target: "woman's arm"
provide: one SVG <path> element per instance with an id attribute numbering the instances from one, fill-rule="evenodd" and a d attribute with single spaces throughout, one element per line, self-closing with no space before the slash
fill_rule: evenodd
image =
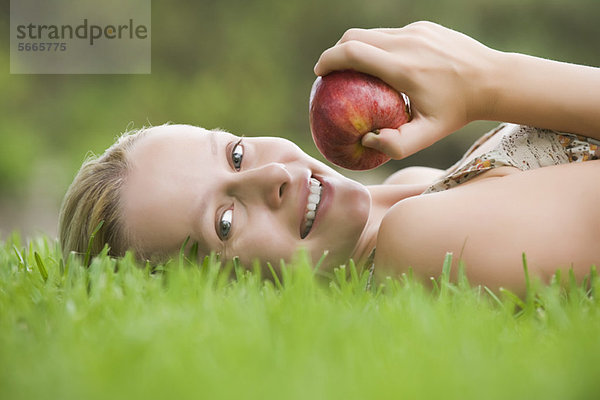
<path id="1" fill-rule="evenodd" d="M 491 89 L 486 109 L 481 110 L 482 114 L 477 116 L 478 119 L 497 120 L 516 123 L 584 135 L 593 138 L 600 139 L 600 68 L 596 68 L 560 62 L 514 53 L 501 53 L 498 59 L 498 75 L 488 77 Z"/>
<path id="2" fill-rule="evenodd" d="M 430 22 L 418 22 L 399 29 L 352 29 L 347 31 L 337 44 L 323 53 L 315 67 L 315 73 L 322 76 L 333 70 L 353 69 L 379 77 L 398 90 L 407 94 L 411 100 L 413 120 L 397 129 L 382 129 L 379 134 L 371 133 L 364 136 L 362 144 L 381 150 L 397 160 L 424 148 L 475 120 L 499 120 L 577 133 L 600 138 L 600 114 L 597 109 L 600 102 L 600 69 L 556 62 L 519 54 L 505 53 L 491 49 L 465 35 Z"/>
<path id="3" fill-rule="evenodd" d="M 558 269 L 565 271 L 573 266 L 576 277 L 580 279 L 588 272 L 592 264 L 600 265 L 600 209 L 596 206 L 600 200 L 600 186 L 593 184 L 600 173 L 600 161 L 583 162 L 554 166 L 510 174 L 506 176 L 485 178 L 464 184 L 447 191 L 410 198 L 396 204 L 385 216 L 378 232 L 375 263 L 377 275 L 397 275 L 411 266 L 417 275 L 425 279 L 439 276 L 446 251 L 454 254 L 453 272 L 456 273 L 458 258 L 465 260 L 467 275 L 471 282 L 495 288 L 503 286 L 522 293 L 525 285 L 521 253 L 526 253 L 530 275 L 539 277 L 546 281 Z"/>

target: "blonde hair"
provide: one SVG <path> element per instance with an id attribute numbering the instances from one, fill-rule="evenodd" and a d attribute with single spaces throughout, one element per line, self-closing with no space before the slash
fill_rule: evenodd
<path id="1" fill-rule="evenodd" d="M 97 226 L 103 221 L 102 225 L 96 234 L 91 246 L 91 256 L 97 255 L 107 243 L 109 247 L 109 255 L 117 257 L 122 255 L 133 246 L 132 239 L 122 223 L 121 193 L 130 168 L 128 154 L 140 138 L 148 131 L 145 127 L 140 129 L 126 132 L 118 138 L 116 142 L 98 157 L 93 155 L 88 156 L 77 173 L 66 193 L 62 203 L 59 218 L 59 238 L 63 256 L 66 259 L 71 251 L 82 255 L 86 254 L 90 237 Z"/>

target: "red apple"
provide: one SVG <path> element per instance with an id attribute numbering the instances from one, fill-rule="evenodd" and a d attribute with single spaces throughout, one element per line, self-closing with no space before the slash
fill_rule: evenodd
<path id="1" fill-rule="evenodd" d="M 376 77 L 351 70 L 333 72 L 316 79 L 311 90 L 309 108 L 310 125 L 313 139 L 318 149 L 324 157 L 333 163 L 344 168 L 354 170 L 365 170 L 374 168 L 390 160 L 386 154 L 360 144 L 362 136 L 369 132 L 384 128 L 396 128 L 410 120 L 407 102 L 405 102 L 403 95 Z"/>

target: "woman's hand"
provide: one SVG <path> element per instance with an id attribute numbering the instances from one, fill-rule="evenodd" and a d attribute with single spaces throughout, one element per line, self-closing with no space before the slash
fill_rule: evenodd
<path id="1" fill-rule="evenodd" d="M 349 29 L 337 44 L 323 53 L 315 67 L 316 75 L 324 75 L 334 70 L 353 69 L 376 76 L 410 97 L 413 120 L 397 129 L 382 129 L 379 134 L 369 133 L 363 137 L 362 144 L 381 151 L 396 159 L 404 158 L 428 146 L 474 120 L 489 120 L 509 122 L 580 134 L 600 140 L 600 114 L 597 109 L 600 102 L 600 69 L 539 58 L 516 53 L 506 53 L 494 50 L 465 35 L 430 22 L 417 22 L 398 29 Z"/>
<path id="2" fill-rule="evenodd" d="M 351 29 L 346 31 L 338 43 L 324 52 L 317 63 L 314 70 L 317 75 L 324 75 L 334 70 L 352 69 L 378 77 L 399 91 L 407 94 L 411 101 L 412 121 L 396 129 L 382 129 L 378 134 L 368 133 L 363 138 L 363 144 L 381 151 L 396 159 L 404 158 L 430 145 L 462 127 L 471 121 L 482 118 L 494 102 L 489 80 L 494 74 L 498 52 L 487 47 L 465 35 L 430 22 L 418 22 L 399 29 Z"/>

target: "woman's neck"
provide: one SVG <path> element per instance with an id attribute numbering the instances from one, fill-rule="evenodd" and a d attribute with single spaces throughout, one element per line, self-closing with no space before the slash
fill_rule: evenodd
<path id="1" fill-rule="evenodd" d="M 407 198 L 419 195 L 430 186 L 427 184 L 384 184 L 380 185 L 367 186 L 371 196 L 371 206 L 367 222 L 352 254 L 352 257 L 358 265 L 364 264 L 372 251 L 376 246 L 379 228 L 388 210 L 399 202 Z"/>

